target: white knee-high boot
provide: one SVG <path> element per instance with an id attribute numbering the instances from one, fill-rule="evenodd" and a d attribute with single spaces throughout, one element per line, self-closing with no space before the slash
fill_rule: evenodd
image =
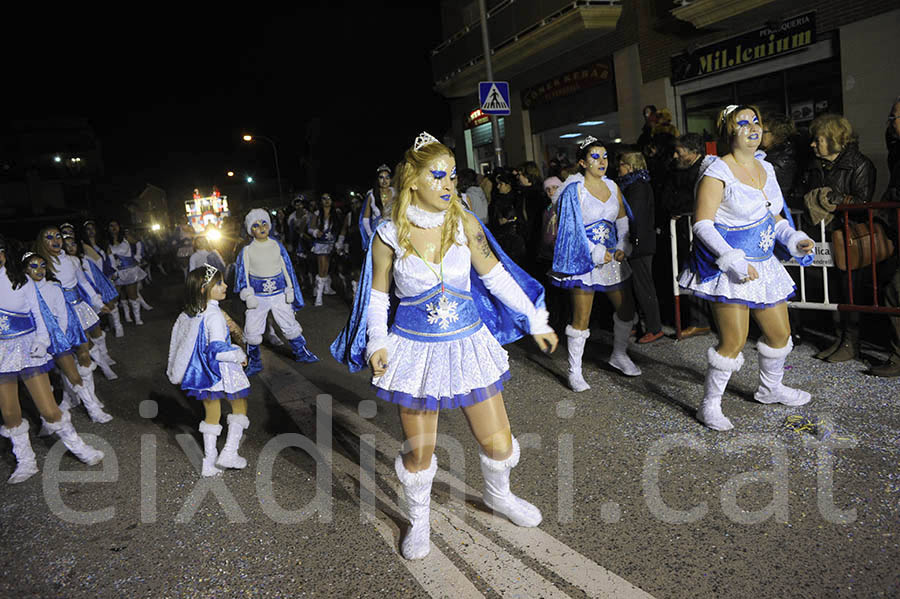
<path id="1" fill-rule="evenodd" d="M 132 309 L 134 322 L 137 325 L 143 325 L 140 314 L 141 305 L 139 300 L 129 300 Z"/>
<path id="2" fill-rule="evenodd" d="M 91 339 L 94 345 L 99 347 L 99 351 L 104 358 L 107 364 L 111 366 L 116 364 L 116 361 L 111 357 L 109 353 L 107 344 L 106 333 L 101 330 L 100 336 L 95 339 Z"/>
<path id="3" fill-rule="evenodd" d="M 121 322 L 121 318 L 117 307 L 110 311 L 110 318 L 112 322 L 115 336 L 119 338 L 124 336 L 124 330 Z"/>
<path id="4" fill-rule="evenodd" d="M 216 465 L 221 468 L 242 469 L 246 467 L 248 461 L 237 453 L 244 430 L 249 427 L 249 420 L 246 415 L 238 414 L 229 414 L 227 418 L 228 430 L 225 444 L 216 461 Z"/>
<path id="5" fill-rule="evenodd" d="M 325 278 L 316 275 L 315 280 L 316 281 L 315 288 L 315 297 L 314 306 L 321 306 L 323 302 L 322 298 L 324 290 L 325 282 Z"/>
<path id="6" fill-rule="evenodd" d="M 76 432 L 71 422 L 71 416 L 69 412 L 63 410 L 61 419 L 56 422 L 46 422 L 42 417 L 42 421 L 52 433 L 56 435 L 71 452 L 81 461 L 89 465 L 93 465 L 98 463 L 102 460 L 104 456 L 103 452 L 92 447 L 86 444 Z"/>
<path id="7" fill-rule="evenodd" d="M 733 426 L 729 419 L 722 414 L 721 405 L 722 397 L 732 373 L 738 371 L 742 367 L 744 360 L 743 354 L 739 354 L 736 358 L 728 358 L 718 353 L 714 347 L 709 347 L 708 352 L 708 366 L 705 383 L 705 392 L 701 406 L 697 413 L 698 420 L 705 425 L 713 430 L 722 431 L 731 430 Z"/>
<path id="8" fill-rule="evenodd" d="M 582 374 L 582 359 L 585 346 L 587 340 L 590 335 L 590 329 L 578 330 L 567 324 L 566 331 L 569 367 L 568 372 L 568 380 L 570 388 L 576 392 L 582 392 L 590 389 Z"/>
<path id="9" fill-rule="evenodd" d="M 329 276 L 324 277 L 324 286 L 323 291 L 325 295 L 335 295 L 336 291 L 332 288 L 331 283 L 331 275 L 327 275 Z"/>
<path id="10" fill-rule="evenodd" d="M 782 384 L 784 373 L 784 363 L 787 356 L 793 350 L 793 340 L 789 337 L 786 347 L 775 349 L 768 345 L 761 340 L 757 342 L 757 348 L 759 355 L 759 369 L 760 373 L 759 386 L 753 398 L 763 404 L 779 403 L 789 406 L 799 406 L 808 403 L 812 396 L 805 391 L 788 387 Z"/>
<path id="11" fill-rule="evenodd" d="M 0 436 L 10 439 L 12 445 L 12 449 L 17 461 L 17 466 L 7 481 L 10 484 L 15 484 L 23 482 L 40 471 L 39 470 L 36 462 L 36 457 L 31 446 L 28 432 L 29 428 L 29 424 L 25 419 L 18 426 L 11 428 L 4 426 L 0 426 Z"/>
<path id="12" fill-rule="evenodd" d="M 199 425 L 199 430 L 203 436 L 204 448 L 204 457 L 202 463 L 201 475 L 204 477 L 214 476 L 224 472 L 220 468 L 216 467 L 216 462 L 218 457 L 217 448 L 217 440 L 222 431 L 222 426 L 218 424 L 210 424 L 202 420 Z"/>
<path id="13" fill-rule="evenodd" d="M 114 418 L 104 411 L 102 403 L 96 395 L 93 378 L 93 368 L 89 367 L 84 367 L 79 364 L 77 366 L 79 374 L 82 379 L 82 385 L 71 385 L 70 393 L 74 395 L 80 399 L 92 421 L 99 423 L 105 423 L 110 421 Z"/>
<path id="14" fill-rule="evenodd" d="M 408 471 L 403 464 L 402 455 L 398 455 L 395 460 L 395 471 L 403 487 L 409 513 L 411 525 L 409 530 L 401 543 L 401 552 L 404 558 L 411 560 L 424 558 L 430 551 L 430 505 L 432 484 L 437 470 L 437 458 L 433 454 L 431 464 L 427 469 L 413 473 Z"/>
<path id="15" fill-rule="evenodd" d="M 94 345 L 89 351 L 90 356 L 95 364 L 100 367 L 105 377 L 109 380 L 116 380 L 118 377 L 110 366 L 110 359 L 107 353 L 104 352 L 105 342 L 105 336 L 92 341 L 94 341 Z"/>
<path id="16" fill-rule="evenodd" d="M 634 324 L 635 320 L 627 321 L 620 320 L 616 314 L 613 314 L 614 333 L 613 350 L 608 363 L 619 371 L 628 376 L 637 376 L 641 375 L 641 370 L 633 362 L 627 354 L 627 349 L 632 328 Z"/>
<path id="17" fill-rule="evenodd" d="M 512 454 L 504 460 L 493 460 L 480 451 L 480 458 L 481 468 L 485 483 L 483 498 L 486 505 L 496 512 L 502 514 L 515 524 L 524 527 L 536 527 L 542 520 L 542 514 L 537 507 L 513 494 L 509 488 L 510 471 L 518 464 L 520 457 L 520 448 L 517 440 L 512 436 Z"/>
<path id="18" fill-rule="evenodd" d="M 130 300 L 121 296 L 118 304 L 121 308 L 125 322 L 132 323 L 133 321 L 130 311 Z"/>

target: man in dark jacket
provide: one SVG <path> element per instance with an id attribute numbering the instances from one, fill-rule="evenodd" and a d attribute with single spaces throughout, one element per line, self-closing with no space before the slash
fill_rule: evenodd
<path id="1" fill-rule="evenodd" d="M 695 188 L 699 175 L 700 166 L 705 155 L 705 144 L 700 134 L 688 133 L 679 137 L 675 143 L 673 168 L 669 172 L 663 187 L 661 202 L 664 221 L 660 224 L 664 233 L 661 240 L 670 243 L 670 238 L 668 234 L 670 218 L 677 218 L 676 231 L 679 268 L 686 268 L 690 255 L 690 225 L 688 216 L 693 214 L 695 199 Z M 682 330 L 682 337 L 705 334 L 711 331 L 707 303 L 686 295 L 681 298 L 687 309 L 686 325 Z M 665 280 L 670 281 L 672 275 L 668 275 Z M 666 264 L 667 268 L 671 261 L 670 257 Z M 667 256 L 671 256 L 671 252 L 665 252 Z"/>

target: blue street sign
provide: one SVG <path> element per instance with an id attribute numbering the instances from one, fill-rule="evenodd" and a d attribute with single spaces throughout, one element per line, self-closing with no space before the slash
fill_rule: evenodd
<path id="1" fill-rule="evenodd" d="M 501 115 L 506 116 L 511 114 L 510 105 L 509 86 L 508 82 L 496 81 L 483 81 L 479 83 L 479 96 L 480 106 L 483 113 L 491 115 Z"/>

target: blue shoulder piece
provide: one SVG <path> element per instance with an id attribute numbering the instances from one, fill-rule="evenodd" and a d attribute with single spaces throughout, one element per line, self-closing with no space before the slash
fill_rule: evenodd
<path id="1" fill-rule="evenodd" d="M 246 280 L 243 256 L 245 250 L 247 246 L 244 246 L 240 251 L 235 261 L 234 287 L 233 291 L 239 294 L 246 285 Z"/>
<path id="2" fill-rule="evenodd" d="M 589 272 L 594 268 L 587 239 L 584 228 L 579 200 L 579 188 L 580 182 L 573 182 L 566 186 L 560 196 L 557 207 L 559 227 L 554 250 L 552 269 L 556 272 L 567 275 L 577 275 Z"/>
<path id="3" fill-rule="evenodd" d="M 189 392 L 193 391 L 197 392 L 208 389 L 221 380 L 221 374 L 218 363 L 211 355 L 206 337 L 205 322 L 201 322 L 190 361 L 185 372 L 181 385 L 182 389 Z"/>
<path id="4" fill-rule="evenodd" d="M 472 267 L 470 275 L 471 294 L 482 320 L 501 345 L 511 343 L 530 333 L 528 318 L 523 314 L 515 311 L 490 294 L 484 285 L 477 271 Z M 504 267 L 537 308 L 544 308 L 545 304 L 544 299 L 545 291 L 543 286 L 529 275 L 507 256 L 489 230 L 479 221 L 492 250 Z M 477 216 L 469 212 L 477 220 Z"/>
<path id="5" fill-rule="evenodd" d="M 281 256 L 293 287 L 294 296 L 294 300 L 291 307 L 296 311 L 301 309 L 304 305 L 301 289 L 297 280 L 291 259 L 287 251 L 281 243 L 276 240 L 277 243 L 280 250 Z"/>
<path id="6" fill-rule="evenodd" d="M 35 290 L 37 297 L 41 315 L 44 321 L 50 340 L 50 345 L 47 351 L 50 355 L 55 356 L 71 351 L 72 347 L 65 334 L 62 330 L 56 317 L 52 312 L 44 300 L 40 291 L 35 284 Z M 76 322 L 80 322 L 75 315 Z M 72 318 L 71 311 L 69 317 Z M 67 307 L 70 305 L 66 302 Z"/>

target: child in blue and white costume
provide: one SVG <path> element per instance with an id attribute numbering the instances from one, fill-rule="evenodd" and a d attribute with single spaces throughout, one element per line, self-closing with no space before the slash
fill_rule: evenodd
<path id="1" fill-rule="evenodd" d="M 234 291 L 238 293 L 246 305 L 245 321 L 243 333 L 246 341 L 249 363 L 247 369 L 248 377 L 262 370 L 262 365 L 259 346 L 266 328 L 267 315 L 270 311 L 291 346 L 296 361 L 310 363 L 319 361 L 317 357 L 307 349 L 301 326 L 295 318 L 295 312 L 301 309 L 304 305 L 301 291 L 288 253 L 279 242 L 269 237 L 271 223 L 267 210 L 253 209 L 245 216 L 245 228 L 253 239 L 251 243 L 242 248 L 236 260 Z"/>
<path id="2" fill-rule="evenodd" d="M 140 265 L 142 258 L 138 245 L 129 241 L 119 222 L 112 219 L 107 226 L 107 232 L 109 236 L 109 244 L 106 251 L 109 262 L 114 269 L 114 274 L 112 278 L 119 290 L 120 300 L 126 322 L 133 322 L 137 325 L 143 325 L 140 312 L 142 305 L 138 297 L 138 283 L 148 276 Z M 129 306 L 132 311 L 129 315 Z"/>
<path id="3" fill-rule="evenodd" d="M 206 264 L 188 273 L 185 283 L 185 306 L 172 329 L 168 358 L 167 375 L 173 384 L 178 384 L 187 395 L 204 403 L 205 419 L 198 425 L 204 441 L 204 456 L 201 475 L 205 477 L 221 474 L 223 468 L 243 469 L 247 461 L 237 453 L 243 433 L 249 426 L 246 398 L 249 394 L 250 383 L 242 367 L 248 358 L 240 347 L 232 344 L 226 318 L 217 303 L 226 297 L 227 288 L 221 272 L 213 266 Z M 221 453 L 217 452 L 217 439 L 222 432 L 220 399 L 228 399 L 232 412 L 227 419 L 229 427 L 225 444 Z"/>
<path id="4" fill-rule="evenodd" d="M 509 376 L 507 352 L 501 346 L 530 332 L 543 351 L 554 351 L 558 339 L 547 323 L 542 287 L 505 256 L 475 216 L 464 211 L 455 188 L 455 162 L 451 151 L 425 132 L 406 153 L 397 173 L 398 191 L 390 221 L 381 223 L 369 248 L 349 323 L 331 346 L 332 355 L 355 372 L 369 363 L 377 396 L 399 406 L 401 424 L 409 450 L 395 459 L 395 470 L 403 487 L 413 525 L 400 546 L 406 559 L 424 558 L 430 550 L 430 491 L 438 465 L 434 456 L 439 410 L 461 407 L 481 448 L 481 465 L 485 480 L 484 503 L 520 526 L 538 526 L 542 515 L 536 507 L 510 493 L 509 474 L 520 458 L 519 445 L 512 435 L 501 392 Z M 392 324 L 388 322 L 392 295 L 397 303 Z"/>
<path id="5" fill-rule="evenodd" d="M 23 269 L 36 286 L 36 293 L 42 317 L 47 328 L 50 341 L 49 351 L 60 371 L 64 389 L 63 400 L 59 409 L 68 410 L 79 403 L 84 405 L 92 421 L 99 423 L 105 423 L 112 420 L 112 416 L 103 411 L 103 405 L 97 397 L 94 385 L 92 368 L 79 369 L 73 354 L 78 347 L 88 342 L 73 305 L 67 301 L 61 284 L 55 280 L 48 280 L 45 257 L 33 252 L 26 252 L 22 259 Z"/>
<path id="6" fill-rule="evenodd" d="M 613 349 L 608 363 L 627 376 L 637 376 L 642 373 L 626 353 L 635 316 L 630 282 L 631 270 L 626 259 L 631 250 L 628 240 L 630 210 L 618 186 L 606 176 L 609 161 L 606 149 L 596 138 L 589 136 L 579 144 L 577 156 L 582 173 L 569 176 L 564 183 L 557 202 L 558 226 L 550 284 L 571 290 L 573 313 L 572 323 L 566 327 L 569 366 L 568 381 L 572 391 L 581 392 L 590 389 L 582 374 L 582 357 L 589 333 L 590 316 L 595 292 L 603 292 L 611 301 L 615 310 L 613 317 Z"/>
<path id="7" fill-rule="evenodd" d="M 811 400 L 808 392 L 783 386 L 784 363 L 793 346 L 786 302 L 794 294 L 795 284 L 778 257 L 793 256 L 802 266 L 812 262 L 813 241 L 804 233 L 795 231 L 787 210 L 783 218 L 784 200 L 772 166 L 757 151 L 763 134 L 758 109 L 752 106 L 729 106 L 720 113 L 718 124 L 721 142 L 731 148 L 723 158 L 709 157 L 701 167 L 693 229 L 695 239 L 690 265 L 679 277 L 679 285 L 686 291 L 709 301 L 719 330 L 719 342 L 716 348 L 709 348 L 705 392 L 697 418 L 708 427 L 722 432 L 734 427 L 721 411 L 721 399 L 729 379 L 743 364 L 742 348 L 746 342 L 751 314 L 765 336 L 758 341 L 760 380 L 754 398 L 761 403 L 800 406 Z"/>
<path id="8" fill-rule="evenodd" d="M 97 464 L 103 457 L 103 453 L 85 444 L 75 431 L 69 413 L 59 409 L 54 398 L 47 372 L 53 368 L 53 359 L 47 352 L 50 342 L 48 331 L 41 314 L 35 285 L 22 270 L 18 257 L 8 256 L 9 248 L 4 238 L 0 237 L 0 396 L 3 400 L 0 404 L 3 420 L 0 435 L 10 439 L 17 466 L 7 482 L 13 484 L 23 482 L 39 471 L 29 438 L 27 421 L 23 419 L 18 398 L 18 381 L 23 382 L 40 413 L 42 422 L 82 461 L 89 464 Z"/>
<path id="9" fill-rule="evenodd" d="M 98 242 L 96 223 L 92 219 L 84 222 L 82 229 L 82 236 L 79 241 L 81 253 L 83 269 L 94 288 L 109 309 L 115 336 L 119 338 L 124 336 L 124 331 L 118 309 L 119 293 L 111 277 L 115 275 L 115 270 L 112 266 L 105 251 Z"/>

